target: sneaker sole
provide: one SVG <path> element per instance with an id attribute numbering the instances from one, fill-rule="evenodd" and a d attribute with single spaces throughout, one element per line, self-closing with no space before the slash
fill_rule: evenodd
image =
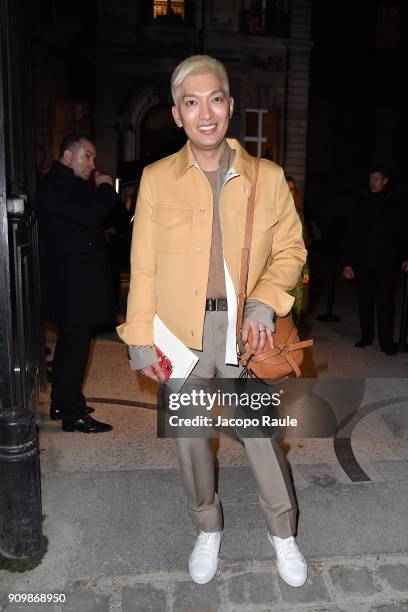
<path id="1" fill-rule="evenodd" d="M 218 563 L 217 562 L 217 567 L 215 571 L 210 577 L 206 577 L 194 578 L 191 573 L 190 569 L 189 568 L 189 572 L 191 579 L 194 583 L 202 585 L 205 584 L 209 583 L 216 575 L 218 567 Z"/>
<path id="2" fill-rule="evenodd" d="M 294 588 L 298 588 L 302 586 L 306 583 L 307 578 L 307 574 L 306 577 L 300 582 L 296 582 L 284 577 L 280 572 L 278 567 L 278 571 L 279 575 L 284 582 L 290 586 Z"/>

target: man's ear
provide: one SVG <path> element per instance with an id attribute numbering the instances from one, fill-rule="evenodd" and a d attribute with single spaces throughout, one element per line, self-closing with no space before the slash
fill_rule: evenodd
<path id="1" fill-rule="evenodd" d="M 384 177 L 384 185 L 386 185 L 389 181 L 388 177 Z"/>
<path id="2" fill-rule="evenodd" d="M 61 162 L 66 165 L 69 166 L 71 162 L 72 158 L 72 151 L 68 149 L 66 149 L 63 154 L 62 159 L 61 157 Z"/>
<path id="3" fill-rule="evenodd" d="M 179 128 L 183 127 L 182 121 L 178 110 L 177 106 L 173 106 L 172 109 L 172 113 L 174 120 L 176 124 Z"/>
<path id="4" fill-rule="evenodd" d="M 231 97 L 229 99 L 230 112 L 229 110 L 229 117 L 231 120 L 232 114 L 233 116 L 234 104 L 234 99 L 235 98 Z"/>

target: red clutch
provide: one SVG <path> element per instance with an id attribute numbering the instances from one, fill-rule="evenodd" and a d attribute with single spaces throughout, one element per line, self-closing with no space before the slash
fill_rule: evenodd
<path id="1" fill-rule="evenodd" d="M 164 373 L 166 381 L 170 378 L 173 368 L 172 364 L 168 357 L 155 345 L 154 346 L 158 359 L 160 365 Z"/>

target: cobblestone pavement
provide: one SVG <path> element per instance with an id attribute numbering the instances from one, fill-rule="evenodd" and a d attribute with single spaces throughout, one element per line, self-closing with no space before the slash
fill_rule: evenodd
<path id="1" fill-rule="evenodd" d="M 362 351 L 352 347 L 359 330 L 355 318 L 349 319 L 341 308 L 342 324 L 321 324 L 310 318 L 312 329 L 303 334 L 315 337 L 316 346 L 307 359 L 306 376 L 319 378 L 313 391 L 334 407 L 329 379 L 322 387 L 322 378 L 341 377 L 341 393 L 335 392 L 347 407 L 352 399 L 363 411 L 351 434 L 353 454 L 367 477 L 360 482 L 347 472 L 330 437 L 310 437 L 310 432 L 286 440 L 287 455 L 292 468 L 300 509 L 299 542 L 309 564 L 308 582 L 300 589 L 289 588 L 278 577 L 265 537 L 255 486 L 242 448 L 229 438 L 223 439 L 218 452 L 222 495 L 228 537 L 224 538 L 217 578 L 204 587 L 192 583 L 186 569 L 194 535 L 185 511 L 173 441 L 156 439 L 155 393 L 151 385 L 142 385 L 128 369 L 125 348 L 111 337 L 97 339 L 85 392 L 97 410 L 96 417 L 113 424 L 114 430 L 105 437 L 62 433 L 59 424 L 48 420 L 49 399 L 45 398 L 38 413 L 44 521 L 44 533 L 48 540 L 48 550 L 34 570 L 13 570 L 0 564 L 0 612 L 285 612 L 308 611 L 379 612 L 408 611 L 407 469 L 408 465 L 408 352 L 388 359 L 374 346 Z M 64 593 L 67 601 L 58 604 L 8 603 L 8 593 L 41 593 Z M 315 427 L 317 407 L 298 405 L 304 423 Z"/>
<path id="2" fill-rule="evenodd" d="M 306 585 L 299 589 L 290 588 L 278 578 L 275 567 L 265 564 L 257 564 L 252 566 L 232 565 L 221 566 L 215 580 L 204 586 L 194 585 L 186 573 L 162 573 L 100 579 L 91 582 L 81 581 L 70 583 L 65 590 L 66 600 L 65 604 L 10 604 L 0 609 L 9 612 L 36 611 L 63 612 L 246 612 L 326 611 L 363 612 L 369 611 L 384 612 L 408 611 L 408 556 L 379 555 L 350 559 L 323 560 L 309 561 L 309 575 Z"/>

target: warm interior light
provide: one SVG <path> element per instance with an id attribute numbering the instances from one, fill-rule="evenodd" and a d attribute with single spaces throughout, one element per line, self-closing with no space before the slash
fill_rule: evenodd
<path id="1" fill-rule="evenodd" d="M 166 16 L 179 15 L 184 20 L 184 13 L 185 9 L 184 4 L 184 0 L 154 0 L 153 7 L 153 14 L 154 18 Z"/>

